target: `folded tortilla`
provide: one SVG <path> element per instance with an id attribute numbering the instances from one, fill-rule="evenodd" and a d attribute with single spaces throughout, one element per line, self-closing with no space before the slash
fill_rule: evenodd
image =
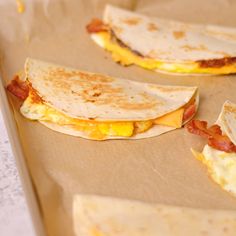
<path id="1" fill-rule="evenodd" d="M 182 207 L 178 207 L 156 204 L 147 203 L 133 200 L 128 200 L 92 195 L 75 195 L 73 203 L 73 211 L 74 231 L 76 236 L 181 236 L 190 235 L 199 236 L 203 235 L 214 236 L 231 236 L 235 235 L 236 229 L 236 216 L 235 212 L 219 210 L 215 211 L 211 210 L 194 209 Z"/>
<path id="2" fill-rule="evenodd" d="M 216 136 L 213 141 L 212 141 L 205 146 L 202 153 L 192 150 L 195 157 L 207 166 L 211 178 L 225 190 L 230 193 L 234 196 L 236 196 L 236 104 L 229 101 L 226 101 L 223 106 L 222 110 L 216 123 L 220 128 L 222 132 L 224 139 L 223 139 L 217 135 Z"/>
<path id="3" fill-rule="evenodd" d="M 150 17 L 109 5 L 107 5 L 104 12 L 103 21 L 99 23 L 99 20 L 93 20 L 87 27 L 92 39 L 100 46 L 112 53 L 112 58 L 117 62 L 125 66 L 133 64 L 140 66 L 144 68 L 162 72 L 196 74 L 228 74 L 236 72 L 236 28 L 222 27 L 214 25 L 209 25 L 191 24 L 165 19 Z"/>
<path id="4" fill-rule="evenodd" d="M 111 77 L 104 75 L 86 72 L 31 59 L 27 59 L 25 65 L 25 74 L 26 82 L 29 88 L 29 92 L 20 110 L 25 117 L 32 120 L 37 120 L 46 126 L 56 131 L 71 135 L 97 140 L 128 138 L 136 139 L 156 136 L 169 131 L 179 128 L 193 117 L 197 110 L 198 106 L 198 91 L 196 87 L 166 86 L 138 82 Z"/>

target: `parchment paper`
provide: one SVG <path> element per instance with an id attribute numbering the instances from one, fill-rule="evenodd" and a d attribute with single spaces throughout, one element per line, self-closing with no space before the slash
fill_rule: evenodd
<path id="1" fill-rule="evenodd" d="M 236 199 L 224 191 L 208 178 L 205 167 L 194 158 L 190 151 L 190 147 L 201 150 L 204 144 L 202 139 L 188 134 L 183 128 L 157 137 L 144 140 L 127 140 L 96 142 L 64 135 L 50 130 L 36 122 L 29 122 L 18 113 L 19 103 L 13 98 L 15 117 L 18 126 L 25 155 L 42 210 L 42 216 L 49 236 L 74 235 L 72 231 L 72 198 L 74 194 L 96 194 L 121 198 L 141 200 L 147 202 L 194 208 L 223 210 L 236 210 Z M 110 55 L 94 44 L 85 30 L 85 26 L 92 17 L 101 17 L 104 6 L 107 1 L 57 0 L 37 1 L 25 0 L 26 8 L 23 14 L 17 13 L 15 0 L 0 1 L 0 35 L 1 71 L 5 82 L 10 80 L 15 72 L 22 70 L 25 59 L 29 56 L 35 58 L 81 69 L 139 81 L 151 82 L 160 84 L 200 86 L 200 105 L 197 117 L 213 123 L 218 116 L 223 102 L 228 99 L 236 103 L 236 76 L 217 76 L 213 77 L 203 76 L 175 76 L 159 74 L 133 66 L 125 68 L 118 65 L 112 61 Z M 199 23 L 212 23 L 231 26 L 236 26 L 236 2 L 232 0 L 207 0 L 191 1 L 185 0 L 131 1 L 119 1 L 114 0 L 109 2 L 119 6 L 152 15 Z"/>

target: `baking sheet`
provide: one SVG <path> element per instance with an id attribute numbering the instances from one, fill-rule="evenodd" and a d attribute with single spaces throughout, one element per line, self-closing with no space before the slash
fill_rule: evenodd
<path id="1" fill-rule="evenodd" d="M 28 171 L 22 148 L 16 123 L 14 120 L 13 114 L 8 103 L 7 98 L 5 92 L 3 81 L 0 76 L 0 106 L 8 133 L 8 135 L 17 166 L 19 175 L 20 175 L 21 181 L 29 209 L 34 227 L 32 231 L 34 235 L 41 236 L 45 236 L 45 228 L 42 221 L 41 213 L 37 197 L 35 193 L 33 184 Z"/>
<path id="2" fill-rule="evenodd" d="M 189 134 L 183 129 L 177 130 L 158 137 L 144 140 L 125 140 L 97 142 L 64 135 L 50 130 L 38 123 L 28 121 L 21 116 L 18 110 L 20 104 L 13 97 L 9 96 L 14 108 L 14 116 L 18 129 L 26 162 L 38 195 L 44 223 L 49 236 L 74 235 L 72 231 L 72 198 L 74 194 L 96 194 L 121 198 L 140 200 L 146 202 L 205 209 L 226 210 L 236 210 L 236 199 L 222 190 L 208 178 L 205 167 L 194 158 L 190 151 L 191 146 L 201 151 L 205 142 L 202 139 Z M 125 68 L 118 65 L 112 61 L 110 55 L 94 44 L 85 30 L 85 26 L 92 17 L 101 17 L 106 1 L 46 0 L 41 1 L 31 0 L 25 1 L 26 7 L 24 14 L 17 13 L 15 0 L 4 1 L 0 0 L 0 37 L 1 73 L 4 83 L 10 80 L 15 72 L 22 70 L 25 58 L 29 56 L 35 58 L 81 69 L 134 80 L 161 84 L 199 86 L 200 90 L 200 105 L 197 118 L 213 122 L 217 119 L 223 103 L 226 99 L 236 102 L 235 90 L 236 86 L 236 76 L 216 76 L 212 77 L 190 76 L 175 76 L 156 73 L 133 66 Z M 222 1 L 204 0 L 192 2 L 186 0 L 130 1 L 115 1 L 108 1 L 113 4 L 140 12 L 158 16 L 199 23 L 215 23 L 223 25 L 236 26 L 236 1 Z"/>

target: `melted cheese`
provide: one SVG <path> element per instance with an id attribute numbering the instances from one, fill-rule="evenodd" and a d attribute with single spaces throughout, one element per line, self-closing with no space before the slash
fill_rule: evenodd
<path id="1" fill-rule="evenodd" d="M 23 13 L 25 10 L 25 5 L 22 0 L 16 0 L 17 8 L 18 13 Z"/>
<path id="2" fill-rule="evenodd" d="M 133 64 L 140 66 L 146 69 L 155 70 L 162 70 L 171 72 L 184 73 L 199 73 L 222 74 L 227 74 L 236 72 L 236 65 L 234 64 L 218 68 L 205 68 L 199 67 L 198 63 L 196 62 L 181 63 L 158 61 L 154 59 L 150 58 L 145 58 L 137 55 L 127 48 L 121 46 L 117 43 L 111 40 L 111 35 L 107 32 L 100 32 L 92 35 L 93 40 L 100 46 L 112 53 L 112 57 L 114 61 L 118 62 L 123 65 L 126 66 Z"/>
<path id="3" fill-rule="evenodd" d="M 160 125 L 164 125 L 178 128 L 182 127 L 182 125 L 183 121 L 182 123 L 183 118 L 184 108 L 181 108 L 171 113 L 171 116 L 168 114 L 161 117 L 155 120 L 154 123 Z M 173 118 L 174 116 L 174 120 Z"/>
<path id="4" fill-rule="evenodd" d="M 217 183 L 225 190 L 231 193 L 236 196 L 236 153 L 225 153 L 227 152 L 217 150 L 213 148 L 208 145 L 206 145 L 202 153 L 199 153 L 193 150 L 192 151 L 195 157 L 208 167 L 208 169 L 209 173 L 213 180 Z"/>
<path id="5" fill-rule="evenodd" d="M 73 126 L 74 129 L 87 133 L 91 138 L 99 140 L 103 139 L 107 136 L 113 136 L 130 137 L 135 134 L 144 132 L 151 128 L 152 126 L 157 124 L 179 128 L 182 126 L 182 121 L 184 110 L 184 108 L 181 108 L 175 111 L 154 120 L 138 121 L 117 121 L 113 122 L 105 121 L 80 120 L 75 118 L 72 118 L 61 112 L 41 102 L 35 102 L 32 98 L 31 92 L 28 97 L 24 102 L 21 108 L 21 113 L 27 118 L 33 120 L 38 120 L 50 122 L 63 126 Z"/>

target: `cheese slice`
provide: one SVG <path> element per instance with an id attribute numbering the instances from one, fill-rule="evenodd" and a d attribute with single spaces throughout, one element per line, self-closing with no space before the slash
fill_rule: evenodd
<path id="1" fill-rule="evenodd" d="M 180 63 L 172 62 L 158 61 L 154 59 L 140 56 L 134 53 L 128 48 L 120 46 L 119 44 L 112 39 L 110 33 L 106 32 L 95 33 L 91 34 L 92 39 L 100 46 L 112 53 L 112 57 L 115 62 L 119 62 L 122 65 L 127 66 L 133 64 L 140 66 L 146 69 L 155 70 L 162 70 L 171 72 L 184 73 L 197 73 L 224 74 L 232 73 L 232 70 L 236 72 L 236 68 L 235 64 L 227 65 L 222 67 L 216 68 L 210 68 L 212 67 L 206 68 L 200 67 L 197 62 L 192 62 Z"/>
<path id="2" fill-rule="evenodd" d="M 30 92 L 28 97 L 24 102 L 21 108 L 21 113 L 29 119 L 33 120 L 37 120 L 51 122 L 63 126 L 73 126 L 77 130 L 82 131 L 88 133 L 91 138 L 99 140 L 103 139 L 107 136 L 113 136 L 130 137 L 135 134 L 144 132 L 151 128 L 154 125 L 163 125 L 178 128 L 182 127 L 182 122 L 183 118 L 184 108 L 181 108 L 154 120 L 136 121 L 103 121 L 83 120 L 72 118 L 61 112 L 47 105 L 42 102 L 34 100 L 33 97 L 34 95 Z"/>
<path id="3" fill-rule="evenodd" d="M 170 114 L 165 115 L 155 120 L 154 119 L 154 124 L 160 125 L 164 125 L 173 127 L 178 128 L 182 127 L 182 123 L 184 111 L 184 108 L 177 109 L 179 110 L 174 111 Z"/>

